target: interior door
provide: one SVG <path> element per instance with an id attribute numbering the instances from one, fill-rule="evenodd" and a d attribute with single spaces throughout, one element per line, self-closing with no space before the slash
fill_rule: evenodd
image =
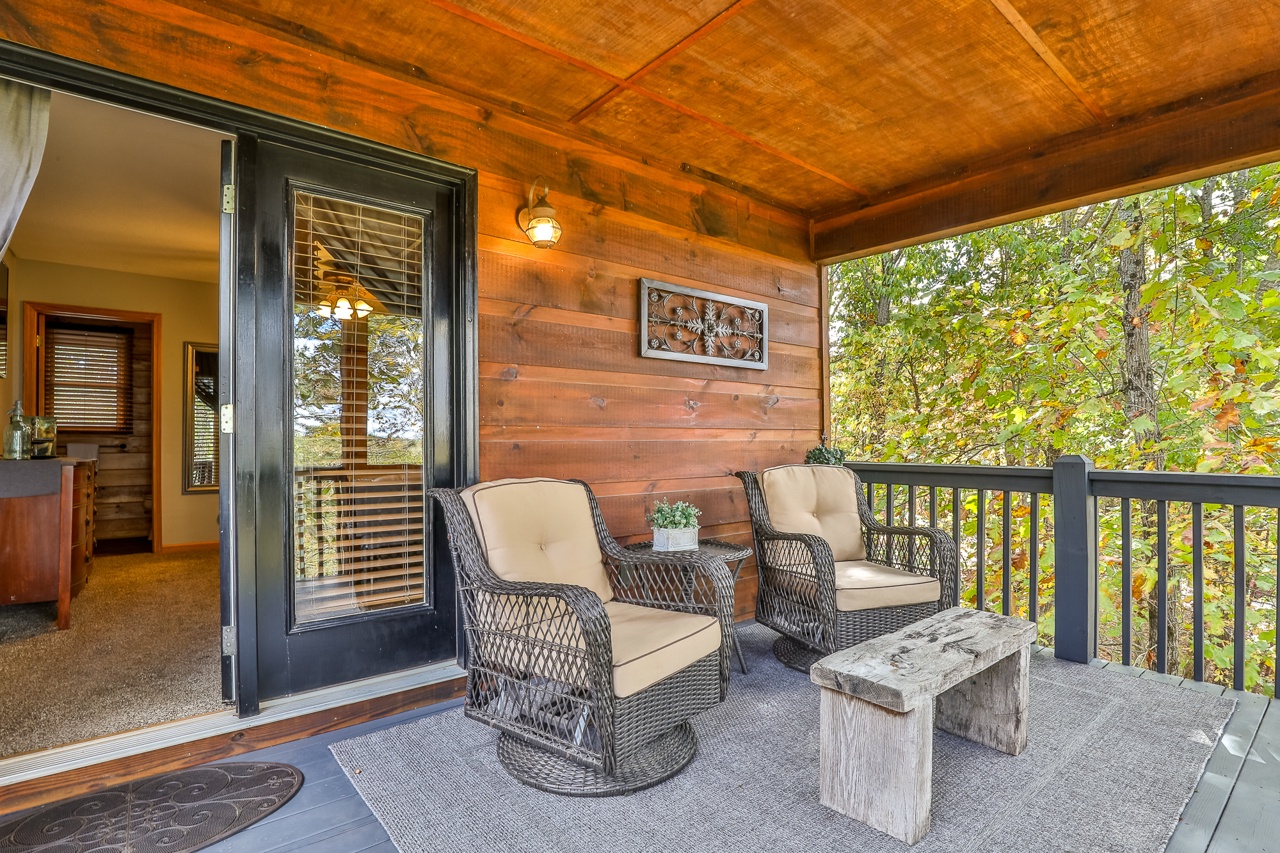
<path id="1" fill-rule="evenodd" d="M 253 436 L 239 451 L 252 447 L 252 471 L 238 462 L 238 488 L 253 495 L 256 699 L 268 699 L 456 657 L 455 589 L 443 535 L 423 497 L 425 488 L 459 483 L 459 449 L 468 445 L 459 378 L 465 351 L 457 339 L 467 322 L 458 295 L 461 263 L 457 187 L 424 174 L 262 140 L 241 139 L 240 170 L 252 167 L 252 179 L 238 182 L 249 197 L 239 213 L 253 220 L 253 257 L 241 256 L 242 285 L 252 278 L 252 308 L 238 301 L 237 320 L 252 310 L 251 363 L 237 350 L 237 409 L 246 401 L 242 379 L 251 375 L 252 415 L 237 411 L 238 424 L 251 417 Z"/>

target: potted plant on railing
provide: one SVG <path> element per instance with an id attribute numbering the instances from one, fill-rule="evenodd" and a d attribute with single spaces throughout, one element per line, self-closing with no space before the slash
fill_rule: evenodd
<path id="1" fill-rule="evenodd" d="M 699 538 L 698 517 L 701 511 L 688 503 L 680 500 L 671 505 L 665 498 L 655 503 L 646 517 L 653 530 L 654 537 L 653 551 L 680 551 L 697 549 Z"/>

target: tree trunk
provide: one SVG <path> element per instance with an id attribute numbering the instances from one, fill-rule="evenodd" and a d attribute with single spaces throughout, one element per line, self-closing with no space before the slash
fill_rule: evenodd
<path id="1" fill-rule="evenodd" d="M 893 286 L 897 270 L 903 261 L 905 249 L 880 255 L 880 278 L 876 302 L 875 326 L 880 327 L 887 326 L 892 320 L 891 314 Z M 888 407 L 888 401 L 885 394 L 877 393 L 872 396 L 870 403 L 871 412 L 868 427 L 868 445 L 879 448 L 883 446 Z M 872 379 L 873 388 L 880 389 L 883 385 L 884 378 L 889 364 L 889 352 L 883 352 Z"/>
<path id="2" fill-rule="evenodd" d="M 1124 411 L 1133 428 L 1133 436 L 1145 469 L 1164 470 L 1164 453 L 1155 447 L 1161 439 L 1159 424 L 1159 402 L 1151 353 L 1148 321 L 1151 307 L 1142 305 L 1142 294 L 1147 282 L 1145 240 L 1141 237 L 1144 221 L 1140 200 L 1136 197 L 1125 200 L 1120 211 L 1120 220 L 1137 239 L 1132 245 L 1121 250 L 1118 261 L 1119 281 L 1123 297 L 1123 323 L 1125 350 L 1123 377 Z M 1159 613 L 1158 590 L 1154 588 L 1137 603 L 1147 612 L 1147 652 L 1152 663 L 1159 640 Z M 1177 620 L 1174 616 L 1178 596 L 1170 594 L 1166 635 L 1167 664 L 1169 671 L 1178 671 Z M 1157 528 L 1155 501 L 1140 501 L 1134 534 L 1150 540 L 1155 536 Z M 1121 594 L 1133 596 L 1133 589 L 1125 589 Z"/>

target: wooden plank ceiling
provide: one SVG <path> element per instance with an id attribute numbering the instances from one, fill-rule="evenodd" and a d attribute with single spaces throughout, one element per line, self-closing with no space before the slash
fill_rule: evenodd
<path id="1" fill-rule="evenodd" d="M 369 0 L 356 4 L 332 0 L 173 0 L 184 5 L 349 57 L 629 154 L 727 184 L 814 220 L 815 256 L 820 261 L 911 238 L 910 231 L 941 233 L 965 224 L 1063 204 L 1067 195 L 1108 191 L 1161 178 L 1178 179 L 1208 164 L 1259 158 L 1280 149 L 1280 131 L 1268 124 L 1246 150 L 1229 138 L 1199 142 L 1196 155 L 1151 163 L 1151 146 L 1186 137 L 1186 122 L 1171 130 L 1170 121 L 1247 97 L 1280 104 L 1280 3 L 1239 0 L 902 0 L 892 5 L 853 0 L 529 0 L 520 4 L 499 0 Z M 1062 148 L 1087 148 L 1110 162 L 1133 162 L 1109 178 L 1032 189 L 1025 197 L 973 204 L 947 196 L 952 212 L 925 225 L 859 229 L 887 209 L 984 174 L 997 184 Z M 967 195 L 993 194 L 979 182 Z"/>

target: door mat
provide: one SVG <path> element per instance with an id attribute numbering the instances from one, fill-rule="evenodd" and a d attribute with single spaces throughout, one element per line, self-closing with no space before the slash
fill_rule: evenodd
<path id="1" fill-rule="evenodd" d="M 227 837 L 264 818 L 286 803 L 304 783 L 301 771 L 289 765 L 260 763 L 228 763 L 209 765 L 153 776 L 82 796 L 63 800 L 0 826 L 0 853 L 68 853 L 165 851 L 169 853 L 190 853 Z"/>

